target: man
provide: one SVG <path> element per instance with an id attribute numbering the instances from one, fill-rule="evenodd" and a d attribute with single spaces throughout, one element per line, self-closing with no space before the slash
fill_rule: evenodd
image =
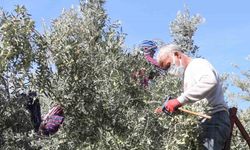
<path id="1" fill-rule="evenodd" d="M 173 44 L 169 44 L 164 46 L 160 48 L 157 60 L 160 67 L 165 70 L 170 74 L 177 76 L 181 78 L 184 76 L 184 91 L 178 98 L 172 99 L 165 103 L 162 109 L 157 108 L 154 112 L 158 113 L 162 112 L 164 109 L 170 112 L 174 112 L 180 107 L 184 105 L 196 102 L 203 99 L 207 101 L 210 108 L 211 108 L 208 113 L 212 116 L 212 119 L 207 120 L 201 124 L 202 130 L 201 136 L 202 148 L 210 150 L 219 150 L 223 149 L 226 141 L 229 136 L 230 130 L 230 122 L 229 118 L 228 107 L 224 99 L 222 86 L 222 82 L 220 81 L 219 76 L 214 68 L 207 60 L 199 58 L 193 59 L 188 56 L 184 54 L 178 46 Z"/>

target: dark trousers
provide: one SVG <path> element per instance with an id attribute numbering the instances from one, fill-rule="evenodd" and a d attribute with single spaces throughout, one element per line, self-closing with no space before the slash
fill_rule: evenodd
<path id="1" fill-rule="evenodd" d="M 28 109 L 31 115 L 31 120 L 33 124 L 35 132 L 38 132 L 40 125 L 42 121 L 41 116 L 41 110 L 40 106 L 39 99 L 35 99 L 33 102 L 33 99 L 28 97 L 28 101 L 29 100 L 27 105 L 27 109 Z"/>
<path id="2" fill-rule="evenodd" d="M 201 123 L 201 127 L 202 131 L 200 135 L 201 146 L 203 150 L 222 150 L 224 147 L 226 141 L 229 136 L 230 132 L 230 120 L 228 112 L 224 111 L 220 111 L 212 115 L 212 119 L 207 119 L 205 122 Z"/>

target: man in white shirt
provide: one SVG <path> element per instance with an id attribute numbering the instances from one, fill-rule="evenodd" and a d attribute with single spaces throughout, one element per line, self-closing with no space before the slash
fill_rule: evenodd
<path id="1" fill-rule="evenodd" d="M 199 58 L 193 59 L 183 53 L 181 49 L 176 45 L 172 44 L 168 44 L 160 48 L 159 53 L 157 59 L 159 66 L 163 69 L 167 70 L 168 73 L 179 77 L 184 77 L 184 92 L 178 97 L 174 99 L 169 100 L 162 108 L 170 112 L 174 112 L 180 107 L 184 105 L 189 103 L 193 103 L 203 99 L 207 101 L 210 109 L 208 113 L 212 116 L 212 119 L 204 121 L 201 125 L 203 131 L 201 134 L 201 140 L 203 149 L 214 150 L 219 150 L 223 149 L 226 141 L 229 136 L 230 130 L 230 120 L 229 118 L 228 107 L 224 99 L 223 91 L 222 86 L 222 82 L 220 81 L 219 76 L 214 68 L 207 60 Z M 157 114 L 158 113 L 163 110 L 156 109 Z"/>

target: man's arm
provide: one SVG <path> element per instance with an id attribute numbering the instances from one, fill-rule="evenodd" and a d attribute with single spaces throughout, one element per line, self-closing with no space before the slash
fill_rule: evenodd
<path id="1" fill-rule="evenodd" d="M 216 73 L 210 68 L 203 68 L 198 74 L 195 78 L 196 78 L 196 84 L 189 88 L 185 91 L 177 98 L 179 102 L 183 104 L 189 102 L 195 102 L 200 100 L 206 97 L 209 93 L 213 91 L 213 88 L 217 85 L 218 81 L 217 76 L 216 78 Z"/>

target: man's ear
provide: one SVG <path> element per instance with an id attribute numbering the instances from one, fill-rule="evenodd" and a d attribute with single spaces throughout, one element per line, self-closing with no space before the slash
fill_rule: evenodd
<path id="1" fill-rule="evenodd" d="M 174 57 L 175 56 L 180 59 L 181 57 L 181 53 L 177 51 L 175 51 L 174 53 Z"/>

